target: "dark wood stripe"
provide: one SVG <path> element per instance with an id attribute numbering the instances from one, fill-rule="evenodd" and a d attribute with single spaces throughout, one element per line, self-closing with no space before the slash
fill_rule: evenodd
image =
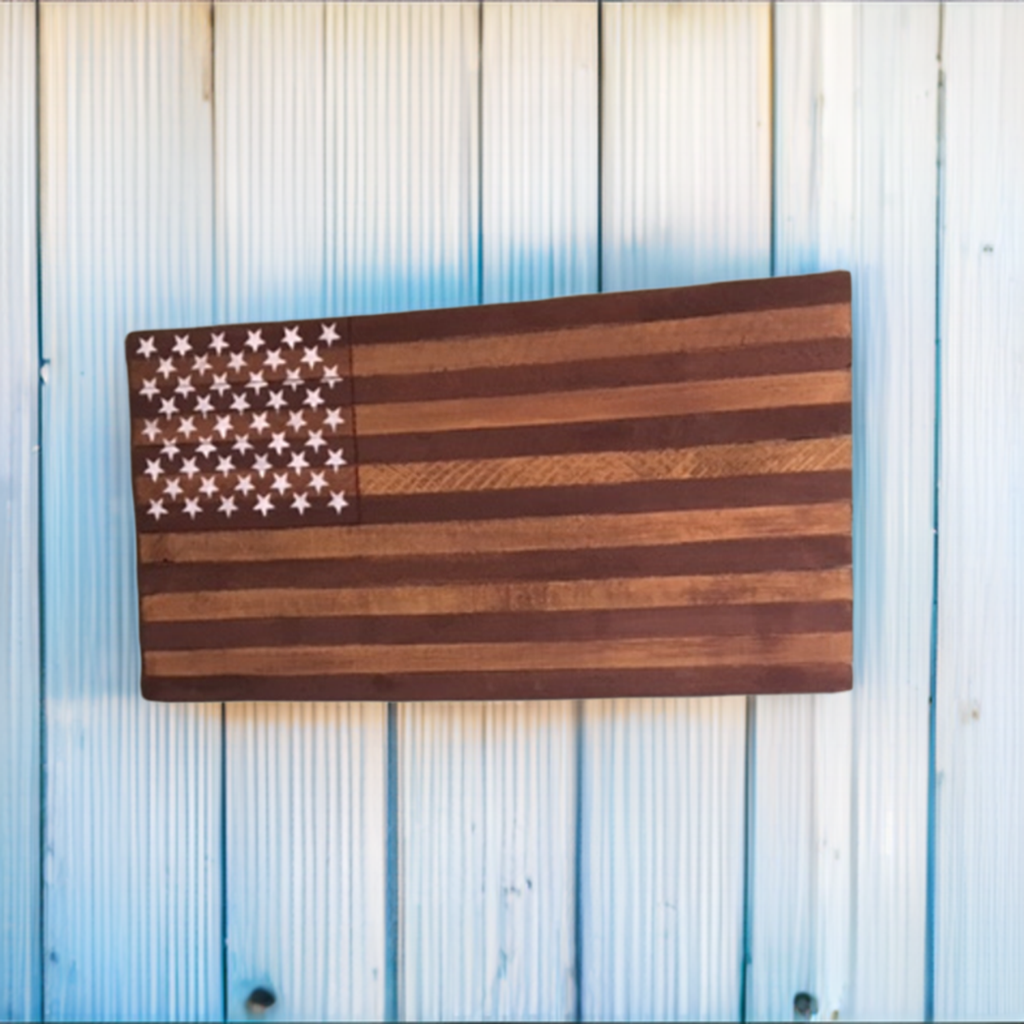
<path id="1" fill-rule="evenodd" d="M 478 582 L 566 580 L 770 572 L 777 570 L 816 570 L 849 565 L 851 558 L 851 542 L 848 536 L 718 541 L 645 547 L 543 550 L 462 555 L 384 557 L 250 563 L 150 564 L 140 567 L 139 582 L 141 595 L 209 590 L 245 590 L 280 587 L 295 582 L 306 588 L 378 587 Z"/>
<path id="2" fill-rule="evenodd" d="M 851 302 L 850 276 L 846 271 L 784 278 L 763 279 L 672 289 L 642 290 L 536 301 L 420 311 L 382 316 L 354 317 L 351 322 L 351 338 L 354 345 L 412 341 L 430 338 L 490 334 L 509 334 L 565 328 L 594 323 L 611 324 L 689 318 L 744 311 L 767 310 Z"/>
<path id="3" fill-rule="evenodd" d="M 852 688 L 852 666 L 826 663 L 759 666 L 614 670 L 371 674 L 298 676 L 287 674 L 272 676 L 229 675 L 212 678 L 187 678 L 144 675 L 142 693 L 150 701 L 337 701 L 428 701 L 540 700 L 551 699 L 572 700 L 617 697 L 671 697 L 844 691 Z"/>
<path id="4" fill-rule="evenodd" d="M 783 603 L 805 601 L 811 596 L 821 601 L 849 600 L 852 592 L 852 569 L 848 566 L 824 571 L 592 580 L 571 582 L 547 581 L 434 586 L 303 589 L 300 580 L 284 581 L 279 588 L 244 591 L 173 593 L 141 597 L 142 619 L 150 623 L 196 620 L 221 621 L 243 618 L 279 618 L 459 614 L 639 608 L 688 607 L 703 605 Z"/>
<path id="5" fill-rule="evenodd" d="M 468 493 L 360 496 L 361 521 L 367 523 L 402 523 L 604 513 L 631 513 L 725 507 L 744 507 L 829 502 L 851 497 L 851 474 L 849 469 L 817 473 L 797 473 L 717 479 L 679 480 L 562 488 L 538 488 Z"/>
<path id="6" fill-rule="evenodd" d="M 748 377 L 842 369 L 850 367 L 851 349 L 850 338 L 828 338 L 784 344 L 756 345 L 741 348 L 717 349 L 693 353 L 675 352 L 639 357 L 635 355 L 542 365 L 523 365 L 455 371 L 362 377 L 355 384 L 355 401 L 362 403 L 402 402 L 535 393 L 557 389 L 567 391 L 660 383 L 673 380 L 683 381 Z"/>
<path id="7" fill-rule="evenodd" d="M 573 641 L 681 636 L 729 636 L 804 633 L 848 632 L 852 627 L 852 603 L 848 601 L 700 607 L 577 611 L 405 616 L 360 616 L 335 618 L 223 620 L 214 629 L 205 621 L 142 624 L 142 641 L 146 650 L 228 649 L 261 646 L 329 646 L 339 644 L 418 644 L 521 641 L 526 642 Z"/>
<path id="8" fill-rule="evenodd" d="M 509 457 L 531 455 L 678 448 L 748 442 L 773 439 L 792 440 L 850 434 L 852 422 L 849 403 L 710 413 L 685 414 L 630 421 L 583 422 L 560 425 L 556 431 L 547 425 L 481 430 L 462 430 L 439 433 L 413 433 L 359 437 L 358 450 L 361 464 Z"/>
<path id="9" fill-rule="evenodd" d="M 544 424 L 560 428 L 567 423 L 655 418 L 687 412 L 720 412 L 745 409 L 769 409 L 781 406 L 833 404 L 850 401 L 851 375 L 847 369 L 729 380 L 709 380 L 574 391 L 554 391 L 525 395 L 377 404 L 359 403 L 356 411 L 359 437 L 427 431 L 442 432 L 470 429 L 486 429 Z"/>
<path id="10" fill-rule="evenodd" d="M 148 651 L 142 655 L 146 674 L 186 677 L 208 677 L 222 674 L 273 675 L 290 672 L 298 676 L 334 673 L 508 671 L 666 668 L 729 665 L 777 665 L 806 662 L 842 663 L 851 656 L 851 634 L 829 633 L 759 637 L 747 635 L 723 641 L 721 637 L 682 637 L 574 642 L 432 645 L 350 645 L 319 647 L 259 647 L 224 650 Z"/>

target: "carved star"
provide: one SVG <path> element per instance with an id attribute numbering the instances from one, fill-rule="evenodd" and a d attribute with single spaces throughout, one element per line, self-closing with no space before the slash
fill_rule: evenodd
<path id="1" fill-rule="evenodd" d="M 221 439 L 225 439 L 232 430 L 231 416 L 219 416 L 213 430 L 220 434 Z"/>
<path id="2" fill-rule="evenodd" d="M 266 412 L 261 412 L 253 415 L 250 426 L 255 433 L 260 434 L 269 429 L 269 425 Z"/>
<path id="3" fill-rule="evenodd" d="M 286 493 L 291 487 L 286 473 L 275 474 L 273 483 L 270 487 L 275 490 L 282 494 Z"/>
<path id="4" fill-rule="evenodd" d="M 339 469 L 347 463 L 342 450 L 340 450 L 330 452 L 327 457 L 326 464 L 330 469 Z"/>
<path id="5" fill-rule="evenodd" d="M 266 344 L 262 337 L 261 328 L 254 331 L 247 331 L 248 337 L 244 344 L 248 347 L 255 353 Z"/>
<path id="6" fill-rule="evenodd" d="M 310 369 L 314 368 L 316 364 L 322 361 L 316 348 L 314 347 L 308 347 L 304 349 L 304 354 L 300 361 L 309 365 Z"/>
<path id="7" fill-rule="evenodd" d="M 161 449 L 161 454 L 169 459 L 173 459 L 180 452 L 176 442 L 172 439 L 165 442 Z"/>
<path id="8" fill-rule="evenodd" d="M 247 383 L 246 386 L 255 390 L 258 394 L 263 388 L 267 387 L 267 383 L 263 378 L 263 371 L 254 371 L 251 375 L 250 379 Z"/>
<path id="9" fill-rule="evenodd" d="M 210 388 L 220 394 L 229 389 L 230 385 L 227 380 L 227 373 L 221 374 L 214 374 Z"/>
<path id="10" fill-rule="evenodd" d="M 233 496 L 230 495 L 222 499 L 219 507 L 219 511 L 229 518 L 238 509 Z"/>
<path id="11" fill-rule="evenodd" d="M 317 409 L 321 405 L 325 403 L 321 396 L 319 387 L 318 389 L 309 389 L 303 403 L 313 409 Z"/>
<path id="12" fill-rule="evenodd" d="M 269 513 L 273 511 L 274 507 L 269 495 L 262 495 L 257 497 L 255 506 L 255 510 L 265 517 Z"/>
<path id="13" fill-rule="evenodd" d="M 288 345 L 290 349 L 294 349 L 295 345 L 302 343 L 302 338 L 298 326 L 291 328 L 286 328 L 283 340 L 283 344 Z"/>
<path id="14" fill-rule="evenodd" d="M 188 334 L 181 336 L 175 335 L 175 343 L 173 346 L 173 351 L 183 357 L 192 350 L 192 346 L 189 340 Z"/>
<path id="15" fill-rule="evenodd" d="M 196 449 L 200 456 L 207 458 L 216 451 L 216 447 L 212 442 L 210 437 L 200 438 L 200 442 Z"/>
<path id="16" fill-rule="evenodd" d="M 306 441 L 306 446 L 311 447 L 318 453 L 320 447 L 324 446 L 328 443 L 323 438 L 323 432 L 318 430 L 319 431 L 311 431 Z"/>
<path id="17" fill-rule="evenodd" d="M 156 354 L 155 338 L 152 336 L 145 339 L 139 339 L 139 346 L 137 350 L 137 355 L 146 358 L 150 358 Z"/>
<path id="18" fill-rule="evenodd" d="M 145 475 L 149 475 L 154 482 L 162 475 L 163 471 L 160 460 L 147 460 L 147 469 L 144 471 Z"/>
<path id="19" fill-rule="evenodd" d="M 324 427 L 331 429 L 336 429 L 342 426 L 345 422 L 340 409 L 328 410 L 324 420 Z"/>
<path id="20" fill-rule="evenodd" d="M 308 486 L 315 491 L 319 495 L 320 491 L 328 486 L 323 472 L 318 471 L 312 473 L 310 479 Z"/>
<path id="21" fill-rule="evenodd" d="M 243 413 L 250 408 L 250 404 L 244 393 L 245 392 L 238 392 L 234 397 L 231 403 L 231 408 L 239 413 Z"/>
<path id="22" fill-rule="evenodd" d="M 341 383 L 344 378 L 340 377 L 337 368 L 332 366 L 325 366 L 321 378 L 322 383 L 332 388 L 337 384 Z"/>
<path id="23" fill-rule="evenodd" d="M 251 475 L 243 475 L 245 476 L 240 476 L 235 486 L 235 491 L 241 491 L 246 497 L 250 491 L 254 490 L 254 486 L 251 482 Z"/>
<path id="24" fill-rule="evenodd" d="M 285 439 L 285 434 L 281 432 L 279 433 L 274 433 L 268 447 L 280 455 L 282 451 L 289 449 L 290 446 Z"/>
<path id="25" fill-rule="evenodd" d="M 254 459 L 253 470 L 258 473 L 261 479 L 263 478 L 266 472 L 272 469 L 272 465 L 265 455 L 261 453 Z"/>
<path id="26" fill-rule="evenodd" d="M 269 407 L 276 411 L 279 410 L 287 405 L 287 401 L 284 396 L 282 391 L 272 391 L 268 393 L 267 403 Z"/>
<path id="27" fill-rule="evenodd" d="M 287 370 L 286 374 L 286 378 L 282 385 L 290 388 L 294 391 L 298 387 L 302 386 L 304 382 L 300 370 L 296 368 Z"/>
<path id="28" fill-rule="evenodd" d="M 169 418 L 177 414 L 178 410 L 174 399 L 172 398 L 161 400 L 161 414 Z"/>
<path id="29" fill-rule="evenodd" d="M 159 522 L 160 517 L 168 514 L 167 510 L 164 508 L 162 499 L 150 501 L 148 514 L 152 516 Z"/>
<path id="30" fill-rule="evenodd" d="M 299 452 L 293 455 L 289 463 L 289 468 L 295 472 L 300 472 L 308 467 L 308 463 L 303 453 Z"/>
<path id="31" fill-rule="evenodd" d="M 236 440 L 232 446 L 233 449 L 244 455 L 246 451 L 253 449 L 253 445 L 249 442 L 247 435 L 242 435 Z"/>
<path id="32" fill-rule="evenodd" d="M 162 358 L 156 372 L 166 379 L 175 372 L 174 361 L 170 358 Z"/>
<path id="33" fill-rule="evenodd" d="M 298 493 L 300 494 L 296 494 L 291 504 L 292 508 L 299 512 L 300 516 L 304 514 L 305 510 L 309 508 L 309 501 L 304 494 Z"/>
<path id="34" fill-rule="evenodd" d="M 142 432 L 151 443 L 153 441 L 159 436 L 160 432 L 156 420 L 145 420 L 145 424 L 143 428 Z"/>
<path id="35" fill-rule="evenodd" d="M 345 493 L 343 490 L 339 492 L 331 492 L 331 497 L 328 501 L 329 506 L 340 514 L 349 504 L 344 497 Z"/>
<path id="36" fill-rule="evenodd" d="M 219 492 L 213 477 L 203 477 L 199 491 L 207 497 L 215 497 Z"/>
<path id="37" fill-rule="evenodd" d="M 194 417 L 182 417 L 178 429 L 178 433 L 182 435 L 187 439 L 196 431 L 194 424 Z"/>
<path id="38" fill-rule="evenodd" d="M 183 512 L 189 515 L 191 519 L 194 519 L 196 515 L 201 513 L 201 507 L 198 500 L 194 498 L 187 498 L 184 505 Z"/>
<path id="39" fill-rule="evenodd" d="M 199 355 L 194 359 L 192 368 L 193 372 L 201 376 L 209 372 L 212 368 L 207 355 L 204 353 Z"/>
<path id="40" fill-rule="evenodd" d="M 178 478 L 170 478 L 165 482 L 164 494 L 173 500 L 179 497 L 182 493 L 182 489 L 177 479 Z"/>
<path id="41" fill-rule="evenodd" d="M 213 406 L 208 396 L 206 395 L 201 395 L 197 400 L 195 410 L 198 414 L 205 416 L 211 414 L 213 411 Z"/>
<path id="42" fill-rule="evenodd" d="M 147 399 L 151 399 L 160 393 L 156 383 L 155 377 L 152 379 L 145 379 L 139 393 Z"/>
<path id="43" fill-rule="evenodd" d="M 265 364 L 272 372 L 280 366 L 285 364 L 285 360 L 281 356 L 281 349 L 275 349 L 267 351 L 265 358 Z"/>
<path id="44" fill-rule="evenodd" d="M 225 332 L 211 333 L 210 348 L 214 350 L 218 356 L 222 354 L 223 350 L 229 347 L 225 339 Z"/>
<path id="45" fill-rule="evenodd" d="M 180 472 L 190 480 L 195 475 L 199 472 L 195 458 L 184 459 L 181 467 Z"/>
<path id="46" fill-rule="evenodd" d="M 231 474 L 235 468 L 232 460 L 229 456 L 225 456 L 218 459 L 217 470 L 218 473 L 225 475 Z"/>
<path id="47" fill-rule="evenodd" d="M 322 330 L 320 336 L 320 340 L 324 342 L 329 346 L 335 341 L 339 340 L 340 336 L 335 328 L 335 322 L 329 325 L 322 323 Z"/>
<path id="48" fill-rule="evenodd" d="M 304 414 L 301 411 L 297 410 L 289 414 L 288 423 L 289 428 L 295 431 L 301 431 L 305 426 Z"/>
<path id="49" fill-rule="evenodd" d="M 243 353 L 239 352 L 234 352 L 228 361 L 228 365 L 231 370 L 239 372 L 243 371 L 246 367 L 245 357 Z"/>

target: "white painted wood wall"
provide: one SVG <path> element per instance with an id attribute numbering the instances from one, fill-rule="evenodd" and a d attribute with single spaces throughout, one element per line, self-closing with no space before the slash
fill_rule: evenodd
<path id="1" fill-rule="evenodd" d="M 820 1019 L 1022 1018 L 1024 1008 L 1024 240 L 1024 6 L 1004 5 L 504 4 L 0 3 L 0 1019 L 242 1020 L 254 986 L 277 996 L 265 1019 L 793 1019 L 796 993 L 812 994 Z M 834 269 L 853 271 L 855 311 L 855 685 L 852 695 L 534 704 L 158 706 L 139 699 L 123 337 L 129 329 L 244 319 L 340 315 Z"/>

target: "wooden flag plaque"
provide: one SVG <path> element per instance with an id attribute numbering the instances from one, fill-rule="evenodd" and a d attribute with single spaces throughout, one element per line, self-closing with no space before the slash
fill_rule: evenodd
<path id="1" fill-rule="evenodd" d="M 163 701 L 525 699 L 833 691 L 850 689 L 852 655 L 850 277 L 840 273 L 401 314 L 132 333 L 127 340 L 144 696 Z"/>

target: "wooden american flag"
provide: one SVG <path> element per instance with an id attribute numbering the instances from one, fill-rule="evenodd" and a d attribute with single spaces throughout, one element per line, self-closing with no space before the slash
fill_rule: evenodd
<path id="1" fill-rule="evenodd" d="M 127 338 L 144 695 L 157 700 L 507 699 L 830 691 L 852 686 L 850 275 L 832 274 L 391 315 L 134 333 Z"/>

